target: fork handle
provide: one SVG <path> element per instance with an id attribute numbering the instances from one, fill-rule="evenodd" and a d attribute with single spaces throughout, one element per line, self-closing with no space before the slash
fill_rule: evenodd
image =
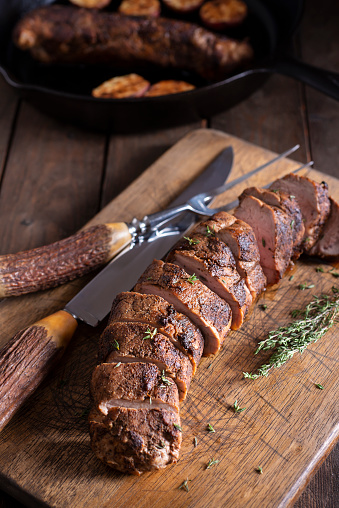
<path id="1" fill-rule="evenodd" d="M 51 288 L 77 278 L 106 263 L 127 245 L 130 243 L 132 237 L 127 224 L 123 223 L 111 223 L 93 226 L 67 238 L 49 245 L 22 252 L 0 256 L 0 297 L 14 296 Z"/>

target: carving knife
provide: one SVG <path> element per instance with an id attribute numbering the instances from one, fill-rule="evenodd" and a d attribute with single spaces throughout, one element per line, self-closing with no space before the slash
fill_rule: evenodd
<path id="1" fill-rule="evenodd" d="M 119 250 L 125 247 L 124 251 L 101 271 L 95 278 L 97 283 L 91 286 L 87 285 L 81 292 L 82 296 L 78 299 L 67 304 L 67 310 L 61 310 L 36 322 L 32 325 L 16 334 L 0 352 L 0 431 L 4 427 L 13 415 L 53 368 L 60 358 L 73 335 L 80 320 L 94 326 L 107 315 L 116 293 L 111 291 L 113 287 L 128 290 L 137 281 L 130 276 L 132 263 L 139 268 L 139 276 L 154 256 L 163 256 L 170 246 L 169 239 L 177 234 L 181 234 L 180 226 L 173 225 L 163 229 L 150 231 L 145 235 L 134 234 L 134 243 L 130 244 L 135 223 L 130 225 L 121 222 L 119 227 L 113 224 L 111 230 L 115 239 L 111 242 L 110 253 L 111 258 Z M 223 184 L 231 171 L 233 160 L 233 147 L 227 147 L 212 162 L 180 195 L 172 204 L 172 206 L 180 205 L 201 191 Z M 21 278 L 25 278 L 25 273 L 29 273 L 26 262 L 39 256 L 39 264 L 50 257 L 42 247 L 43 253 L 37 249 L 28 252 L 27 260 L 20 252 Z M 90 307 L 91 303 L 85 304 L 82 312 L 78 310 L 87 294 L 93 304 L 100 292 L 100 303 L 107 299 L 103 307 L 98 304 L 99 314 Z M 48 287 L 42 273 L 42 282 L 32 280 L 33 285 L 39 286 L 33 290 L 44 289 L 58 285 L 60 281 Z M 180 215 L 185 223 L 194 222 L 194 216 L 190 211 Z M 124 278 L 117 285 L 115 279 L 116 272 L 124 268 Z M 60 241 L 53 245 L 58 259 L 59 254 Z M 71 238 L 71 244 L 79 243 L 79 234 Z M 115 266 L 113 278 L 107 276 Z M 74 278 L 84 274 L 84 272 L 74 274 Z M 74 257 L 68 255 L 68 259 L 74 262 Z M 18 294 L 30 291 L 19 290 Z M 100 263 L 96 260 L 93 267 Z M 144 253 L 143 260 L 139 253 Z M 93 249 L 93 245 L 85 248 Z M 161 242 L 157 241 L 161 237 Z"/>

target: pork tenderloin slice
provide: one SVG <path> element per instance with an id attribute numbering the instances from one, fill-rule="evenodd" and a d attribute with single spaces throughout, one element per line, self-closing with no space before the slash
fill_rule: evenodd
<path id="1" fill-rule="evenodd" d="M 260 254 L 253 230 L 248 224 L 225 212 L 219 212 L 209 219 L 197 225 L 193 232 L 199 232 L 203 234 L 214 235 L 220 240 L 224 242 L 232 251 L 236 264 L 237 271 L 244 280 L 252 296 L 252 301 L 265 289 L 266 283 L 266 278 L 260 265 Z"/>
<path id="2" fill-rule="evenodd" d="M 204 346 L 204 339 L 199 329 L 184 315 L 176 311 L 174 307 L 161 297 L 154 295 L 150 295 L 133 292 L 121 292 L 114 300 L 108 323 L 125 321 L 145 323 L 157 329 L 161 334 L 165 335 L 175 342 L 177 347 L 187 354 L 192 364 L 194 374 L 201 358 Z"/>
<path id="3" fill-rule="evenodd" d="M 286 193 L 287 192 L 276 190 L 263 189 L 256 187 L 249 187 L 244 190 L 243 195 L 249 195 L 261 200 L 268 205 L 278 207 L 289 215 L 291 222 L 293 246 L 292 257 L 295 260 L 302 254 L 302 242 L 304 237 L 305 229 L 300 207 L 294 196 Z"/>
<path id="4" fill-rule="evenodd" d="M 292 252 L 292 231 L 289 216 L 284 212 L 276 207 L 272 207 L 264 203 L 260 200 L 252 196 L 241 195 L 239 198 L 240 204 L 235 211 L 234 215 L 249 224 L 253 229 L 257 242 L 260 254 L 260 263 L 269 284 L 277 283 L 281 279 L 289 264 Z"/>
<path id="5" fill-rule="evenodd" d="M 184 400 L 188 391 L 192 375 L 192 365 L 188 357 L 175 347 L 169 338 L 158 332 L 157 329 L 142 323 L 127 322 L 123 323 L 113 322 L 106 327 L 99 340 L 99 359 L 105 358 L 107 362 L 118 362 L 120 357 L 129 356 L 139 358 L 141 362 L 144 359 L 151 361 L 157 365 L 161 371 L 165 370 L 168 375 L 172 376 L 178 387 L 180 400 Z"/>
<path id="6" fill-rule="evenodd" d="M 149 294 L 155 294 L 162 297 L 175 307 L 177 311 L 186 315 L 194 324 L 200 328 L 205 340 L 204 350 L 203 354 L 207 356 L 218 352 L 230 328 L 232 316 L 230 305 L 214 293 L 198 280 L 196 280 L 179 267 L 171 263 L 165 263 L 159 260 L 154 260 L 139 279 L 133 291 Z"/>
<path id="7" fill-rule="evenodd" d="M 178 461 L 182 437 L 179 412 L 171 406 L 167 408 L 154 408 L 150 405 L 146 407 L 112 407 L 106 415 L 97 410 L 92 410 L 89 416 L 89 426 L 92 450 L 102 462 L 119 471 L 136 475 L 140 475 L 144 472 L 158 470 Z"/>
<path id="8" fill-rule="evenodd" d="M 330 213 L 328 218 L 323 227 L 322 231 L 318 240 L 308 252 L 309 255 L 319 256 L 319 257 L 330 260 L 336 260 L 339 256 L 339 204 L 330 197 Z"/>
<path id="9" fill-rule="evenodd" d="M 171 379 L 166 378 L 160 369 L 155 364 L 137 362 L 133 363 L 122 363 L 102 363 L 95 368 L 92 375 L 91 384 L 91 393 L 94 401 L 95 407 L 106 415 L 109 409 L 122 404 L 124 407 L 139 407 L 138 404 L 152 404 L 152 407 L 163 407 L 168 404 L 178 410 L 179 408 L 179 398 L 177 386 Z M 132 401 L 134 405 L 129 405 Z"/>
<path id="10" fill-rule="evenodd" d="M 250 293 L 243 280 L 237 271 L 235 261 L 232 252 L 226 244 L 213 236 L 208 236 L 197 233 L 193 233 L 191 237 L 184 238 L 180 240 L 167 257 L 166 261 L 176 264 L 186 271 L 190 275 L 194 274 L 212 291 L 222 298 L 230 305 L 232 312 L 232 320 L 231 329 L 235 330 L 239 329 L 243 322 L 252 300 Z"/>
<path id="11" fill-rule="evenodd" d="M 289 174 L 284 177 L 273 182 L 269 189 L 283 191 L 290 196 L 294 196 L 301 210 L 302 215 L 305 228 L 302 247 L 305 252 L 309 251 L 319 238 L 324 224 L 329 216 L 330 210 L 330 203 L 328 195 L 328 186 L 324 181 L 320 184 L 306 177 L 292 174 Z"/>

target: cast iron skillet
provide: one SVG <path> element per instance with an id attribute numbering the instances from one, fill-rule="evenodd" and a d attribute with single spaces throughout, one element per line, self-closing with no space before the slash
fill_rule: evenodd
<path id="1" fill-rule="evenodd" d="M 302 16 L 303 0 L 246 0 L 249 8 L 249 18 L 239 33 L 231 34 L 239 37 L 248 36 L 255 51 L 255 60 L 252 66 L 221 81 L 214 83 L 208 83 L 183 72 L 178 73 L 158 70 L 142 72 L 143 76 L 153 82 L 163 79 L 177 78 L 192 82 L 197 86 L 195 90 L 179 94 L 158 97 L 131 99 L 95 99 L 90 96 L 90 90 L 106 79 L 119 74 L 119 69 L 96 68 L 83 66 L 54 66 L 48 67 L 36 62 L 27 54 L 16 49 L 11 42 L 11 31 L 16 21 L 26 12 L 40 5 L 53 3 L 53 0 L 13 0 L 0 3 L 0 72 L 8 84 L 40 110 L 52 116 L 92 129 L 126 133 L 173 126 L 201 120 L 223 111 L 242 101 L 262 85 L 270 73 L 279 73 L 291 76 L 308 84 L 339 101 L 339 74 L 331 73 L 294 60 L 286 55 L 286 50 Z"/>

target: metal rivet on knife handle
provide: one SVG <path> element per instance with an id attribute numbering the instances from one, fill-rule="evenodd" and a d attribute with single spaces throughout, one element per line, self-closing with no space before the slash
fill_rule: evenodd
<path id="1" fill-rule="evenodd" d="M 61 310 L 35 323 L 24 330 L 17 333 L 0 352 L 0 432 L 14 414 L 25 401 L 36 389 L 60 358 L 73 335 L 77 327 L 77 320 L 65 311 Z"/>
<path id="2" fill-rule="evenodd" d="M 0 297 L 14 296 L 52 288 L 86 274 L 95 268 L 106 263 L 131 242 L 131 235 L 128 225 L 124 223 L 111 223 L 93 226 L 74 235 L 49 245 L 22 252 L 0 256 Z"/>

